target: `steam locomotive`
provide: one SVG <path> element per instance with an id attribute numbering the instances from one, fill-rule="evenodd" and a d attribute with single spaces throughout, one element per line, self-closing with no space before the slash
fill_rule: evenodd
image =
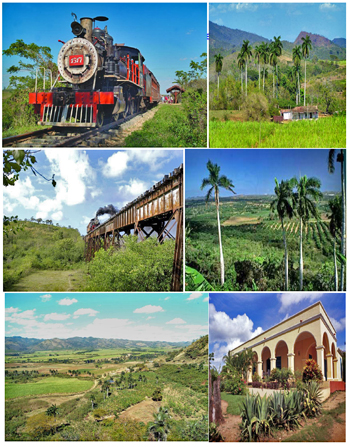
<path id="1" fill-rule="evenodd" d="M 89 223 L 87 227 L 87 233 L 88 233 L 93 230 L 100 225 L 100 222 L 98 218 L 96 217 L 94 218 L 92 218 Z"/>
<path id="2" fill-rule="evenodd" d="M 44 70 L 44 84 L 43 91 L 37 91 L 29 93 L 29 103 L 34 105 L 35 112 L 41 116 L 38 124 L 66 127 L 99 127 L 111 121 L 136 113 L 141 109 L 149 108 L 161 100 L 159 83 L 152 72 L 144 64 L 145 59 L 137 48 L 130 47 L 123 44 L 114 44 L 112 36 L 108 34 L 107 26 L 103 29 L 94 26 L 96 21 L 102 22 L 107 21 L 108 17 L 100 16 L 94 18 L 82 17 L 78 23 L 76 14 L 72 14 L 74 18 L 71 27 L 74 38 L 64 43 L 58 55 L 58 76 L 49 91 L 45 91 L 45 82 L 46 74 Z M 36 83 L 38 75 L 37 70 Z"/>

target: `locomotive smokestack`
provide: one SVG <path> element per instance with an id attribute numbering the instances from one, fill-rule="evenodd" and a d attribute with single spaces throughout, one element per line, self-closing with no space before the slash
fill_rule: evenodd
<path id="1" fill-rule="evenodd" d="M 100 207 L 97 211 L 96 213 L 96 217 L 103 216 L 101 215 L 107 214 L 111 215 L 111 216 L 116 214 L 119 211 L 111 204 L 104 207 Z"/>
<path id="2" fill-rule="evenodd" d="M 93 20 L 92 18 L 84 17 L 80 19 L 80 23 L 83 28 L 85 28 L 86 31 L 85 38 L 91 42 L 92 42 L 92 26 Z"/>

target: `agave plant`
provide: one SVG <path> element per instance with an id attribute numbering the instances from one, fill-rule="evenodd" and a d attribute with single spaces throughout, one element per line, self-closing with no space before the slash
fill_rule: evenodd
<path id="1" fill-rule="evenodd" d="M 241 429 L 242 427 L 241 435 L 242 439 L 250 442 L 259 440 L 260 436 L 264 434 L 270 434 L 270 429 L 271 417 L 269 411 L 268 399 L 265 395 L 262 399 L 259 394 L 251 395 L 247 394 L 245 400 L 241 404 L 241 411 L 240 415 L 242 419 Z"/>
<path id="2" fill-rule="evenodd" d="M 312 417 L 317 415 L 321 413 L 322 404 L 321 402 L 322 394 L 319 383 L 312 381 L 307 384 L 306 389 L 305 402 L 304 400 L 305 413 L 308 417 Z"/>

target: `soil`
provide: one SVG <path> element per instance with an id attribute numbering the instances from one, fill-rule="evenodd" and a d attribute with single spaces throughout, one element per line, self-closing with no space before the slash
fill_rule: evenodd
<path id="1" fill-rule="evenodd" d="M 223 414 L 225 419 L 224 423 L 219 426 L 219 430 L 224 439 L 225 442 L 240 442 L 240 430 L 239 425 L 241 421 L 240 416 L 236 415 L 231 415 L 227 413 L 228 402 L 222 400 L 221 403 Z"/>
<path id="2" fill-rule="evenodd" d="M 128 420 L 132 419 L 139 422 L 143 422 L 146 424 L 154 420 L 153 414 L 157 412 L 162 403 L 154 401 L 151 399 L 147 399 L 139 403 L 130 407 L 119 415 L 119 419 L 123 421 L 124 420 Z"/>

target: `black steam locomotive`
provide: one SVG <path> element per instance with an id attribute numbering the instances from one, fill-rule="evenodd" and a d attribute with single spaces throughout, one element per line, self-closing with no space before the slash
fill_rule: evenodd
<path id="1" fill-rule="evenodd" d="M 75 19 L 71 24 L 72 32 L 76 37 L 64 43 L 58 55 L 58 66 L 59 74 L 50 91 L 36 91 L 29 94 L 29 103 L 35 105 L 35 110 L 40 116 L 39 124 L 48 125 L 74 127 L 90 127 L 101 126 L 111 120 L 136 113 L 141 109 L 146 109 L 161 101 L 159 82 L 144 63 L 144 58 L 138 49 L 120 44 L 114 44 L 112 36 L 108 35 L 107 26 L 103 29 L 94 26 L 96 21 L 103 22 L 109 18 L 101 16 L 93 18 L 84 17 L 78 22 L 74 14 Z M 64 86 L 54 87 L 58 84 L 64 84 Z"/>

